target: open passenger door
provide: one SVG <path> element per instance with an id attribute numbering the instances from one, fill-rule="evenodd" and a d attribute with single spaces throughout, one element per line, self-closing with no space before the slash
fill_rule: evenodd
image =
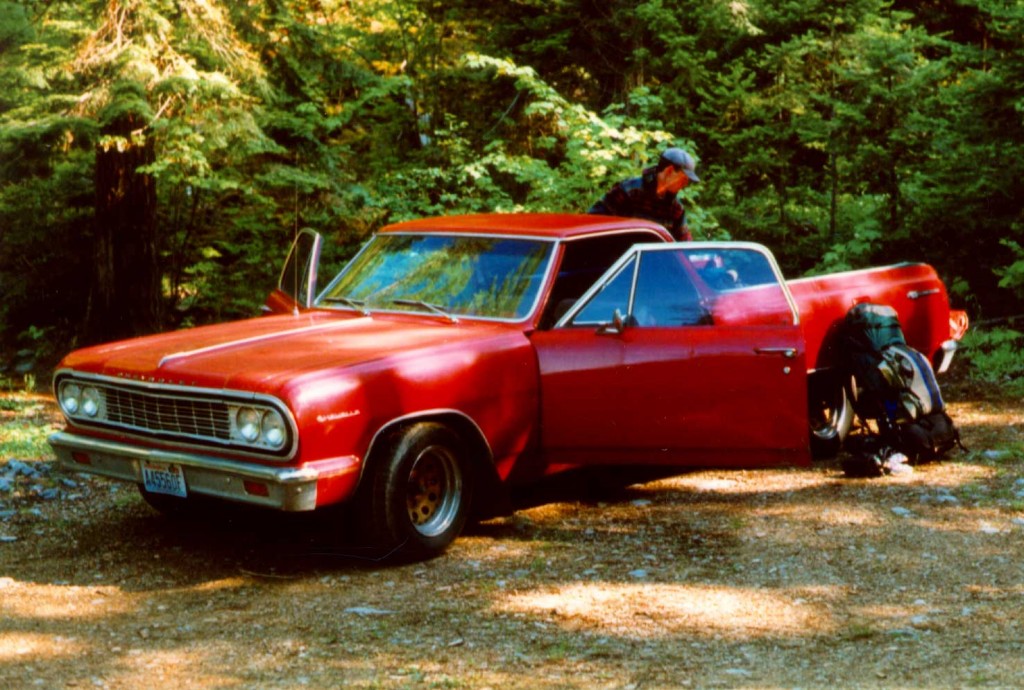
<path id="1" fill-rule="evenodd" d="M 809 463 L 806 363 L 798 313 L 771 255 L 762 246 L 737 243 L 685 243 L 636 245 L 603 276 L 552 329 L 531 334 L 541 371 L 541 437 L 546 457 L 552 465 L 619 464 L 750 467 Z"/>
<path id="2" fill-rule="evenodd" d="M 308 229 L 303 229 L 296 236 L 282 270 L 277 287 L 268 297 L 261 311 L 268 314 L 296 313 L 301 309 L 309 308 L 316 296 L 317 280 L 317 271 L 322 245 L 322 238 L 320 234 Z"/>

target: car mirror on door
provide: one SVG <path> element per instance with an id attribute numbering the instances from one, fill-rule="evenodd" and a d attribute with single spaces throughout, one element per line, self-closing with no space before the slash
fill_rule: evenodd
<path id="1" fill-rule="evenodd" d="M 614 311 L 610 322 L 602 324 L 596 332 L 600 335 L 610 335 L 621 334 L 624 330 L 628 322 L 620 310 L 617 307 Z"/>

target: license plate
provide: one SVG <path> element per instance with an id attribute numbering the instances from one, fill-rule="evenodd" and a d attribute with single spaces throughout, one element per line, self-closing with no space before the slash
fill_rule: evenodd
<path id="1" fill-rule="evenodd" d="M 146 490 L 152 493 L 164 494 L 181 497 L 187 497 L 187 490 L 183 472 L 181 466 L 173 464 L 156 463 L 147 461 L 142 464 L 143 483 Z"/>

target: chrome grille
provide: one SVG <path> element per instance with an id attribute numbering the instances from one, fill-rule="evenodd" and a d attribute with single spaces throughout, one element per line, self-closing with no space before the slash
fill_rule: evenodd
<path id="1" fill-rule="evenodd" d="M 63 413 L 72 425 L 113 430 L 131 435 L 201 446 L 229 449 L 232 453 L 277 460 L 291 460 L 297 451 L 298 434 L 294 418 L 285 404 L 275 396 L 248 391 L 198 387 L 172 383 L 138 382 L 100 375 L 61 370 L 55 376 L 54 389 Z M 243 411 L 247 426 L 241 428 L 236 419 Z M 257 433 L 253 435 L 254 418 Z"/>
<path id="2" fill-rule="evenodd" d="M 228 406 L 222 402 L 184 397 L 170 396 L 167 392 L 154 393 L 111 387 L 102 387 L 105 403 L 107 422 L 128 428 L 159 433 L 166 433 L 196 438 L 214 439 L 226 441 L 230 439 L 230 422 Z"/>

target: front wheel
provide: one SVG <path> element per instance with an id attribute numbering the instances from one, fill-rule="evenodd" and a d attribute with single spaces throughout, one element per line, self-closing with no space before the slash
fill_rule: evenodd
<path id="1" fill-rule="evenodd" d="M 418 423 L 392 435 L 380 454 L 373 457 L 365 480 L 359 518 L 363 526 L 362 532 L 379 546 L 416 558 L 429 558 L 442 553 L 460 533 L 466 522 L 473 487 L 472 476 L 464 444 L 455 432 L 438 423 Z"/>
<path id="2" fill-rule="evenodd" d="M 840 377 L 826 374 L 811 375 L 809 382 L 808 410 L 810 426 L 810 443 L 812 456 L 816 459 L 828 459 L 836 456 L 852 426 L 854 415 L 854 411 L 845 385 Z"/>

